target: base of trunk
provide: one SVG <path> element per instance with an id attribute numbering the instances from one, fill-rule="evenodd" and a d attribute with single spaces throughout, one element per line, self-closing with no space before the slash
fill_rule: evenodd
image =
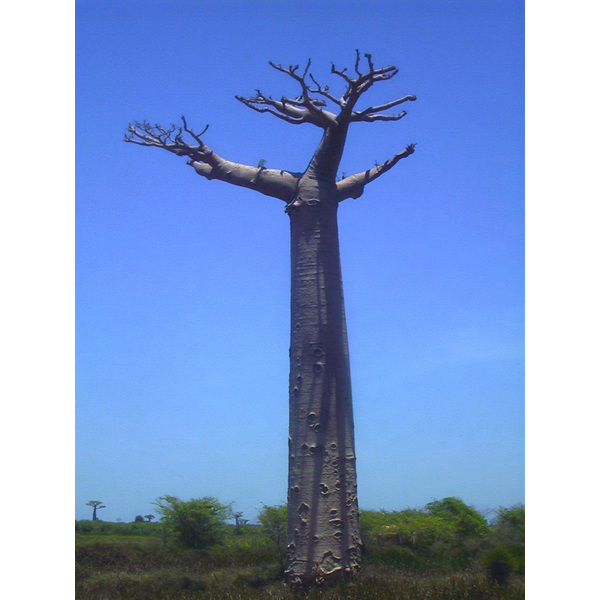
<path id="1" fill-rule="evenodd" d="M 358 562 L 351 566 L 341 567 L 337 567 L 329 571 L 325 571 L 315 566 L 310 573 L 304 573 L 303 575 L 295 574 L 286 569 L 285 573 L 286 584 L 294 591 L 305 591 L 314 587 L 323 588 L 335 585 L 341 582 L 350 582 L 355 581 L 360 571 L 360 566 Z"/>

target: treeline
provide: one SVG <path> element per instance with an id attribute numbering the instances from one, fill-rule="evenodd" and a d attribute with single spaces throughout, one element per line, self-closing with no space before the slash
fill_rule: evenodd
<path id="1" fill-rule="evenodd" d="M 229 524 L 233 514 L 230 507 L 208 497 L 183 501 L 173 496 L 164 496 L 155 503 L 161 516 L 158 522 L 113 523 L 98 521 L 76 521 L 78 597 L 91 599 L 96 597 L 135 598 L 137 591 L 144 590 L 147 598 L 156 597 L 147 590 L 155 588 L 174 598 L 229 597 L 223 594 L 228 590 L 253 589 L 272 594 L 282 586 L 287 534 L 287 510 L 285 506 L 263 506 L 258 517 L 258 524 Z M 421 509 L 361 511 L 360 519 L 363 542 L 363 573 L 353 593 L 365 586 L 365 598 L 400 598 L 412 588 L 411 598 L 434 597 L 438 600 L 457 597 L 507 600 L 523 596 L 525 561 L 525 506 L 499 507 L 490 523 L 481 514 L 458 498 L 451 497 L 431 502 Z M 156 577 L 166 578 L 167 583 L 142 584 Z M 375 588 L 388 591 L 375 595 Z M 208 588 L 212 595 L 203 596 Z M 262 597 L 250 595 L 233 597 Z"/>

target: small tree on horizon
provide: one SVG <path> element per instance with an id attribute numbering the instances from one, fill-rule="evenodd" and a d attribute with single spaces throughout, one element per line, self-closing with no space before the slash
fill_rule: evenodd
<path id="1" fill-rule="evenodd" d="M 107 507 L 101 503 L 103 502 L 101 501 L 91 500 L 86 503 L 86 505 L 93 507 L 93 516 L 92 520 L 94 521 L 99 520 L 97 516 L 97 510 Z"/>

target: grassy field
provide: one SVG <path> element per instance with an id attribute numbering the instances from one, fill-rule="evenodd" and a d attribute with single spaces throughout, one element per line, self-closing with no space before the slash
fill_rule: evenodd
<path id="1" fill-rule="evenodd" d="M 365 547 L 362 572 L 355 581 L 341 583 L 326 589 L 315 589 L 302 594 L 289 590 L 283 580 L 281 543 L 262 525 L 226 526 L 218 542 L 201 549 L 185 548 L 163 523 L 113 523 L 76 521 L 76 597 L 80 600 L 135 600 L 250 599 L 395 600 L 512 600 L 524 599 L 524 508 L 522 522 L 508 519 L 490 526 L 478 520 L 476 529 L 452 528 L 430 511 L 366 512 L 362 514 Z"/>

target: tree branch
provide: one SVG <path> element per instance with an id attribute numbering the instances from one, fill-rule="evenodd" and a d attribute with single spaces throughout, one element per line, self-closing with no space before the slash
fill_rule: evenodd
<path id="1" fill-rule="evenodd" d="M 166 150 L 179 156 L 187 156 L 194 160 L 205 162 L 212 165 L 216 164 L 218 157 L 202 142 L 201 137 L 208 129 L 208 124 L 199 135 L 187 126 L 186 118 L 182 116 L 183 128 L 173 125 L 167 130 L 157 124 L 152 125 L 146 121 L 129 124 L 128 129 L 129 135 L 125 134 L 125 142 L 151 147 L 157 147 Z M 191 144 L 183 139 L 183 130 L 195 141 L 196 145 Z M 173 138 L 173 133 L 178 132 Z"/>
<path id="2" fill-rule="evenodd" d="M 413 97 L 407 97 L 386 104 L 379 107 L 373 107 L 366 112 L 354 113 L 353 109 L 361 95 L 365 93 L 374 83 L 391 79 L 398 73 L 398 69 L 393 65 L 377 69 L 374 68 L 371 55 L 367 53 L 363 54 L 367 60 L 369 71 L 363 75 L 359 69 L 360 59 L 360 52 L 356 50 L 355 70 L 358 76 L 354 79 L 346 73 L 347 69 L 338 70 L 332 62 L 331 72 L 341 77 L 346 82 L 347 87 L 341 99 L 342 111 L 338 117 L 338 121 L 343 120 L 351 121 L 362 120 L 366 121 L 379 120 L 398 120 L 389 118 L 383 119 L 372 119 L 360 118 L 356 115 L 365 115 L 392 107 Z"/>
<path id="3" fill-rule="evenodd" d="M 377 106 L 367 108 L 361 111 L 351 113 L 351 121 L 364 121 L 383 120 L 397 120 L 403 117 L 407 113 L 404 111 L 398 115 L 391 116 L 394 117 L 390 119 L 388 115 L 379 115 L 379 119 L 373 118 L 373 113 L 379 113 L 398 105 L 408 101 L 416 101 L 416 95 L 407 95 L 405 97 Z M 370 119 L 366 117 L 371 117 Z"/>
<path id="4" fill-rule="evenodd" d="M 350 122 L 363 122 L 386 121 L 396 121 L 401 119 L 407 114 L 405 110 L 400 113 L 395 115 L 368 114 L 352 112 L 350 116 Z"/>
<path id="5" fill-rule="evenodd" d="M 298 75 L 297 71 L 300 65 L 290 65 L 288 69 L 269 60 L 269 64 L 275 69 L 288 75 L 300 84 L 302 91 L 301 100 L 302 98 L 302 104 L 310 114 L 314 117 L 316 121 L 307 121 L 325 128 L 336 125 L 335 115 L 327 111 L 322 110 L 318 107 L 323 104 L 310 96 L 310 91 L 306 83 L 306 77 L 312 61 L 309 59 L 302 75 Z"/>
<path id="6" fill-rule="evenodd" d="M 257 106 L 266 103 L 253 98 L 246 98 L 239 96 L 235 96 L 236 99 L 244 104 L 248 107 L 260 113 L 268 113 L 289 123 L 294 124 L 301 124 L 308 122 L 307 115 L 298 111 L 298 116 L 292 116 L 289 110 L 279 109 L 279 112 L 267 106 Z"/>
<path id="7" fill-rule="evenodd" d="M 201 136 L 207 131 L 208 126 L 198 135 L 187 125 L 186 118 L 182 116 L 183 128 L 172 125 L 169 129 L 165 129 L 159 125 L 151 125 L 146 121 L 142 123 L 136 122 L 128 126 L 129 135 L 125 135 L 125 141 L 143 146 L 160 148 L 168 151 L 178 156 L 186 156 L 190 159 L 187 164 L 193 167 L 198 174 L 208 179 L 216 179 L 258 191 L 262 193 L 288 202 L 295 191 L 300 175 L 286 171 L 245 165 L 226 160 L 217 155 L 201 141 Z M 184 132 L 197 143 L 193 144 L 183 138 Z"/>
<path id="8" fill-rule="evenodd" d="M 241 102 L 250 108 L 258 112 L 267 112 L 290 123 L 294 124 L 311 123 L 318 126 L 322 126 L 321 122 L 311 113 L 305 108 L 303 100 L 299 99 L 291 99 L 283 97 L 279 102 L 262 94 L 260 90 L 256 90 L 258 95 L 250 98 L 239 96 L 235 96 L 237 100 Z M 322 100 L 317 102 L 324 104 Z"/>
<path id="9" fill-rule="evenodd" d="M 319 94 L 325 97 L 343 109 L 344 103 L 343 99 L 339 99 L 334 96 L 329 91 L 329 86 L 321 87 L 320 85 L 310 73 L 310 78 L 317 87 L 315 88 L 308 88 L 308 92 Z"/>
<path id="10" fill-rule="evenodd" d="M 216 168 L 201 162 L 189 160 L 188 164 L 195 170 L 197 174 L 209 180 L 216 179 L 224 182 L 254 190 L 287 202 L 291 200 L 298 184 L 301 174 L 277 169 L 266 169 L 262 167 L 254 167 L 221 159 L 220 167 Z"/>
<path id="11" fill-rule="evenodd" d="M 383 114 L 388 110 L 405 102 L 416 100 L 416 96 L 410 95 L 362 110 L 354 110 L 359 98 L 375 83 L 392 79 L 399 71 L 394 65 L 375 69 L 370 54 L 364 53 L 368 69 L 361 67 L 361 54 L 357 49 L 354 64 L 355 76 L 349 74 L 346 68 L 339 70 L 332 62 L 331 71 L 346 83 L 346 89 L 339 99 L 331 93 L 328 86 L 322 86 L 309 72 L 311 63 L 310 58 L 303 71 L 299 71 L 299 65 L 291 65 L 287 68 L 269 61 L 272 67 L 294 79 L 301 86 L 301 93 L 295 98 L 282 97 L 276 100 L 257 89 L 254 97 L 235 96 L 237 100 L 257 112 L 271 114 L 290 124 L 310 123 L 325 130 L 321 141 L 306 171 L 334 181 L 344 148 L 348 127 L 353 122 L 398 121 L 406 115 L 405 111 L 395 114 Z M 288 202 L 292 199 L 302 174 L 263 168 L 260 163 L 255 167 L 227 161 L 214 153 L 202 140 L 208 125 L 199 134 L 189 127 L 183 116 L 182 125 L 165 128 L 159 125 L 150 125 L 147 121 L 130 124 L 124 141 L 144 146 L 161 148 L 178 156 L 188 156 L 188 162 L 198 174 L 208 179 L 218 179 L 236 185 L 253 189 Z M 343 179 L 337 183 L 338 200 L 360 196 L 365 185 L 389 170 L 400 160 L 415 152 L 413 144 L 384 163 L 364 172 Z M 336 115 L 325 109 L 329 100 L 340 109 Z M 307 83 L 307 76 L 311 80 L 312 86 Z"/>
<path id="12" fill-rule="evenodd" d="M 362 195 L 365 186 L 395 166 L 400 160 L 409 156 L 415 151 L 415 144 L 409 144 L 405 149 L 388 160 L 384 163 L 366 171 L 351 176 L 343 179 L 336 184 L 338 195 L 338 203 L 349 198 L 357 198 Z"/>

